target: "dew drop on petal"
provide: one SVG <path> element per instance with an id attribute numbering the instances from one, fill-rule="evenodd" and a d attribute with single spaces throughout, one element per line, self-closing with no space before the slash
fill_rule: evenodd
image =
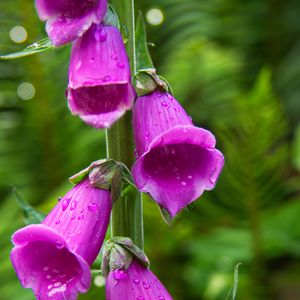
<path id="1" fill-rule="evenodd" d="M 64 246 L 62 242 L 58 241 L 55 243 L 57 249 L 61 249 L 65 247 Z"/>
<path id="2" fill-rule="evenodd" d="M 98 210 L 98 207 L 96 203 L 90 203 L 88 206 L 88 208 L 90 211 L 95 212 Z"/>
<path id="3" fill-rule="evenodd" d="M 65 211 L 68 207 L 71 200 L 70 198 L 64 198 L 62 201 L 62 210 Z"/>
<path id="4" fill-rule="evenodd" d="M 138 158 L 139 156 L 137 149 L 135 149 L 134 152 L 135 157 Z"/>
<path id="5" fill-rule="evenodd" d="M 77 202 L 75 199 L 71 204 L 70 210 L 75 210 L 77 206 Z"/>
<path id="6" fill-rule="evenodd" d="M 133 277 L 133 281 L 135 284 L 139 284 L 140 282 L 140 280 L 137 275 L 134 275 Z"/>
<path id="7" fill-rule="evenodd" d="M 162 101 L 161 104 L 163 107 L 169 108 L 170 106 L 170 104 L 165 101 Z"/>
<path id="8" fill-rule="evenodd" d="M 113 272 L 113 276 L 115 280 L 121 280 L 127 277 L 127 275 L 126 271 L 125 271 L 121 269 L 118 269 Z"/>
<path id="9" fill-rule="evenodd" d="M 184 181 L 183 181 L 180 183 L 184 186 L 186 186 L 188 184 Z"/>
<path id="10" fill-rule="evenodd" d="M 190 175 L 187 176 L 188 179 L 192 179 L 194 177 Z"/>
<path id="11" fill-rule="evenodd" d="M 125 64 L 121 62 L 120 61 L 117 65 L 120 69 L 124 69 L 125 68 Z"/>
<path id="12" fill-rule="evenodd" d="M 145 282 L 142 283 L 142 284 L 144 288 L 145 289 L 149 289 L 150 288 L 150 284 Z"/>
<path id="13" fill-rule="evenodd" d="M 56 282 L 55 284 L 54 282 L 54 287 L 60 287 L 62 285 L 61 282 Z"/>
<path id="14" fill-rule="evenodd" d="M 118 58 L 118 57 L 115 53 L 111 55 L 111 57 L 113 60 L 117 60 Z"/>
<path id="15" fill-rule="evenodd" d="M 98 42 L 102 42 L 106 41 L 107 37 L 107 33 L 103 30 L 98 31 L 100 30 L 96 31 L 94 35 L 95 38 Z"/>

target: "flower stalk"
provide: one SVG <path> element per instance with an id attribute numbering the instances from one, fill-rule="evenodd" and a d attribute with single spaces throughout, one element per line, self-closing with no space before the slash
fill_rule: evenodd
<path id="1" fill-rule="evenodd" d="M 112 236 L 125 236 L 131 238 L 138 247 L 143 249 L 143 227 L 142 204 L 141 193 L 132 188 L 121 195 L 119 200 L 115 204 L 112 212 L 111 223 L 111 232 Z M 106 131 L 107 156 L 111 158 L 124 163 L 129 169 L 133 165 L 134 159 L 134 148 L 131 118 L 131 112 L 128 112 L 124 117 L 114 124 L 111 128 Z M 134 76 L 136 72 L 135 36 L 135 25 L 134 0 L 113 0 L 112 3 L 118 14 L 120 21 L 126 28 L 127 38 L 126 48 L 130 61 L 132 76 Z"/>

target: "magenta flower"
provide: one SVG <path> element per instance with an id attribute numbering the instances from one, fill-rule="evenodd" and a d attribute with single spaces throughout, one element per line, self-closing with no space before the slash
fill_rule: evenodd
<path id="1" fill-rule="evenodd" d="M 88 30 L 93 23 L 97 24 L 101 23 L 107 11 L 107 0 L 55 0 L 36 0 L 36 6 L 38 14 L 41 20 L 47 21 L 46 30 L 50 38 L 55 46 L 59 46 L 72 41 L 83 35 L 84 32 Z"/>
<path id="2" fill-rule="evenodd" d="M 172 298 L 164 286 L 150 270 L 138 262 L 137 260 L 133 259 L 133 260 L 129 267 L 126 271 L 122 269 L 110 271 L 106 281 L 106 300 L 154 300 L 154 299 L 161 300 L 172 300 Z"/>
<path id="3" fill-rule="evenodd" d="M 15 246 L 11 253 L 11 258 L 13 266 L 23 287 L 32 289 L 37 298 L 41 300 L 51 299 L 56 300 L 61 300 L 65 299 L 72 300 L 77 299 L 77 294 L 86 292 L 89 288 L 91 281 L 91 275 L 89 266 L 93 263 L 99 252 L 103 242 L 108 226 L 112 205 L 109 191 L 96 188 L 91 186 L 88 180 L 84 180 L 78 184 L 66 194 L 45 219 L 42 224 L 32 225 L 27 226 L 19 230 L 13 235 L 12 240 Z"/>
<path id="4" fill-rule="evenodd" d="M 130 68 L 128 59 L 122 37 L 118 29 L 112 26 L 93 25 L 85 35 L 74 43 L 72 51 L 69 73 L 69 83 L 67 93 L 70 109 L 73 114 L 78 115 L 87 123 L 96 128 L 104 128 L 108 127 L 125 113 L 125 111 L 131 108 L 135 95 L 131 82 Z"/>
<path id="5" fill-rule="evenodd" d="M 221 152 L 215 149 L 215 137 L 211 132 L 194 126 L 190 118 L 181 106 L 170 94 L 158 91 L 152 93 L 138 98 L 133 110 L 133 123 L 136 148 L 138 158 L 133 167 L 133 175 L 136 185 L 141 191 L 149 193 L 161 206 L 167 210 L 172 217 L 187 205 L 198 198 L 204 191 L 213 189 L 215 185 L 224 163 L 224 158 Z"/>

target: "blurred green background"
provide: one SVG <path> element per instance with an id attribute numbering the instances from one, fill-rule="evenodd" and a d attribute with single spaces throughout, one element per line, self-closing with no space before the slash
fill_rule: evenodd
<path id="1" fill-rule="evenodd" d="M 149 41 L 156 45 L 150 49 L 159 72 L 169 80 L 177 97 L 197 124 L 213 131 L 218 138 L 218 146 L 225 154 L 226 164 L 216 189 L 202 197 L 177 217 L 171 229 L 164 223 L 155 204 L 145 197 L 144 206 L 146 251 L 151 261 L 152 269 L 166 285 L 175 299 L 194 300 L 224 300 L 232 281 L 234 265 L 241 262 L 237 299 L 250 300 L 300 300 L 300 75 L 300 0 L 138 0 L 137 7 L 147 15 Z M 104 133 L 86 126 L 77 118 L 70 115 L 64 95 L 67 80 L 68 62 L 70 49 L 68 46 L 57 50 L 13 61 L 0 61 L 0 221 L 0 300 L 25 300 L 34 299 L 31 291 L 22 289 L 9 262 L 10 235 L 23 224 L 23 217 L 12 194 L 10 184 L 15 185 L 29 202 L 46 213 L 70 187 L 67 178 L 93 161 L 105 156 Z M 44 25 L 38 20 L 32 0 L 0 1 L 0 53 L 4 54 L 19 50 L 45 36 Z M 90 293 L 79 299 L 104 299 L 104 289 L 97 277 Z"/>

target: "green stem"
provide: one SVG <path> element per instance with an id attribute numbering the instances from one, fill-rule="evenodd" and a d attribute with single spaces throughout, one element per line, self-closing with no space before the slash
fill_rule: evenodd
<path id="1" fill-rule="evenodd" d="M 143 227 L 142 204 L 141 193 L 130 188 L 127 192 L 122 194 L 122 195 L 114 205 L 112 213 L 111 228 L 112 236 L 121 236 L 130 237 L 139 248 L 143 249 Z M 131 112 L 128 112 L 125 116 L 110 128 L 106 132 L 107 156 L 123 163 L 130 169 L 134 161 L 134 148 L 131 118 Z M 134 0 L 111 0 L 112 4 L 117 12 L 121 23 L 126 27 L 128 38 L 126 46 L 131 66 L 132 74 L 135 74 L 136 69 L 135 48 L 135 27 L 134 4 Z"/>

